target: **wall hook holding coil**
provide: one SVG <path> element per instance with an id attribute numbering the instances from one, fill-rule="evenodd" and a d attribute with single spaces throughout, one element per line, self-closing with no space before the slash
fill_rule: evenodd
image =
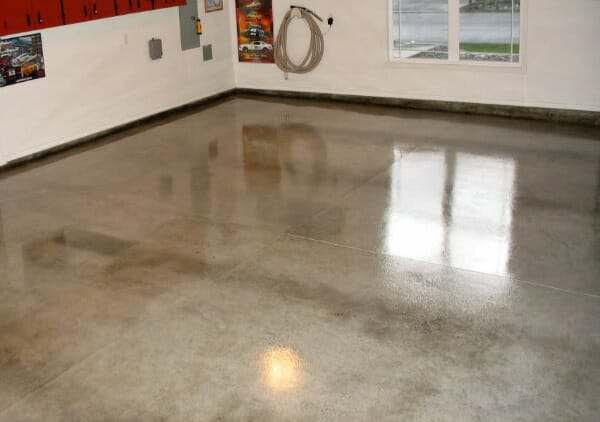
<path id="1" fill-rule="evenodd" d="M 286 80 L 289 73 L 304 74 L 313 71 L 321 62 L 324 55 L 325 46 L 323 33 L 320 28 L 317 20 L 323 23 L 323 19 L 313 11 L 303 6 L 292 5 L 284 17 L 275 41 L 275 63 L 283 71 Z M 301 19 L 306 22 L 310 32 L 310 42 L 309 47 L 305 56 L 300 63 L 296 63 L 289 58 L 288 51 L 288 32 L 290 24 L 295 19 Z"/>

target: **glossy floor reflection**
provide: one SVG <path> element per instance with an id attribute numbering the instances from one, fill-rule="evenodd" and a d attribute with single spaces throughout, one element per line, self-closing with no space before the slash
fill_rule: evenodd
<path id="1" fill-rule="evenodd" d="M 597 421 L 600 392 L 600 133 L 596 130 L 523 121 L 299 101 L 280 101 L 241 97 L 189 112 L 32 165 L 0 174 L 0 421 L 229 421 L 566 420 Z"/>

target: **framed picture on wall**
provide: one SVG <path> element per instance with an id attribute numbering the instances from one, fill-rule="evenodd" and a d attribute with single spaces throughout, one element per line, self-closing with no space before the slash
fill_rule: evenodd
<path id="1" fill-rule="evenodd" d="M 224 0 L 205 0 L 205 10 L 207 13 L 216 11 L 223 10 L 223 4 Z"/>

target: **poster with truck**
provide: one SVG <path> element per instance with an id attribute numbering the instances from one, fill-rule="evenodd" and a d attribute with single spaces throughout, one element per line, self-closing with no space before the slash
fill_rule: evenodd
<path id="1" fill-rule="evenodd" d="M 45 69 L 41 34 L 35 34 L 24 36 L 4 39 L 0 39 L 0 88 L 10 85 L 45 77 Z"/>
<path id="2" fill-rule="evenodd" d="M 264 63 L 274 63 L 274 55 L 273 46 L 274 42 L 273 29 L 273 23 L 272 0 L 236 0 L 236 11 L 238 35 L 239 62 Z"/>

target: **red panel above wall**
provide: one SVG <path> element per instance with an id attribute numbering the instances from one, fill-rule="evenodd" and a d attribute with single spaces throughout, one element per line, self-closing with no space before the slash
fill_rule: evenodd
<path id="1" fill-rule="evenodd" d="M 5 35 L 12 34 L 34 30 L 35 29 L 30 0 L 0 0 L 0 35 Z"/>
<path id="2" fill-rule="evenodd" d="M 156 9 L 163 8 L 168 8 L 178 6 L 186 5 L 188 1 L 184 0 L 155 0 L 155 7 Z"/>
<path id="3" fill-rule="evenodd" d="M 117 14 L 121 15 L 125 14 L 141 12 L 148 11 L 153 9 L 153 0 L 116 0 L 117 8 Z"/>
<path id="4" fill-rule="evenodd" d="M 91 18 L 91 10 L 89 5 L 87 1 L 83 0 L 63 0 L 65 23 L 70 24 L 89 21 Z"/>
<path id="5" fill-rule="evenodd" d="M 91 19 L 102 19 L 111 17 L 116 16 L 115 4 L 114 0 L 86 0 L 90 6 L 92 11 L 91 15 Z"/>
<path id="6" fill-rule="evenodd" d="M 65 24 L 70 24 L 88 21 L 98 19 L 108 18 L 116 15 L 114 0 L 63 0 L 65 20 Z"/>
<path id="7" fill-rule="evenodd" d="M 59 26 L 63 24 L 62 11 L 60 0 L 31 0 L 32 10 L 32 18 L 34 22 L 35 29 L 41 29 Z"/>
<path id="8" fill-rule="evenodd" d="M 187 0 L 0 0 L 0 36 L 14 34 L 58 26 L 65 24 L 71 24 L 112 17 L 118 15 L 147 11 L 151 10 L 185 5 Z"/>

